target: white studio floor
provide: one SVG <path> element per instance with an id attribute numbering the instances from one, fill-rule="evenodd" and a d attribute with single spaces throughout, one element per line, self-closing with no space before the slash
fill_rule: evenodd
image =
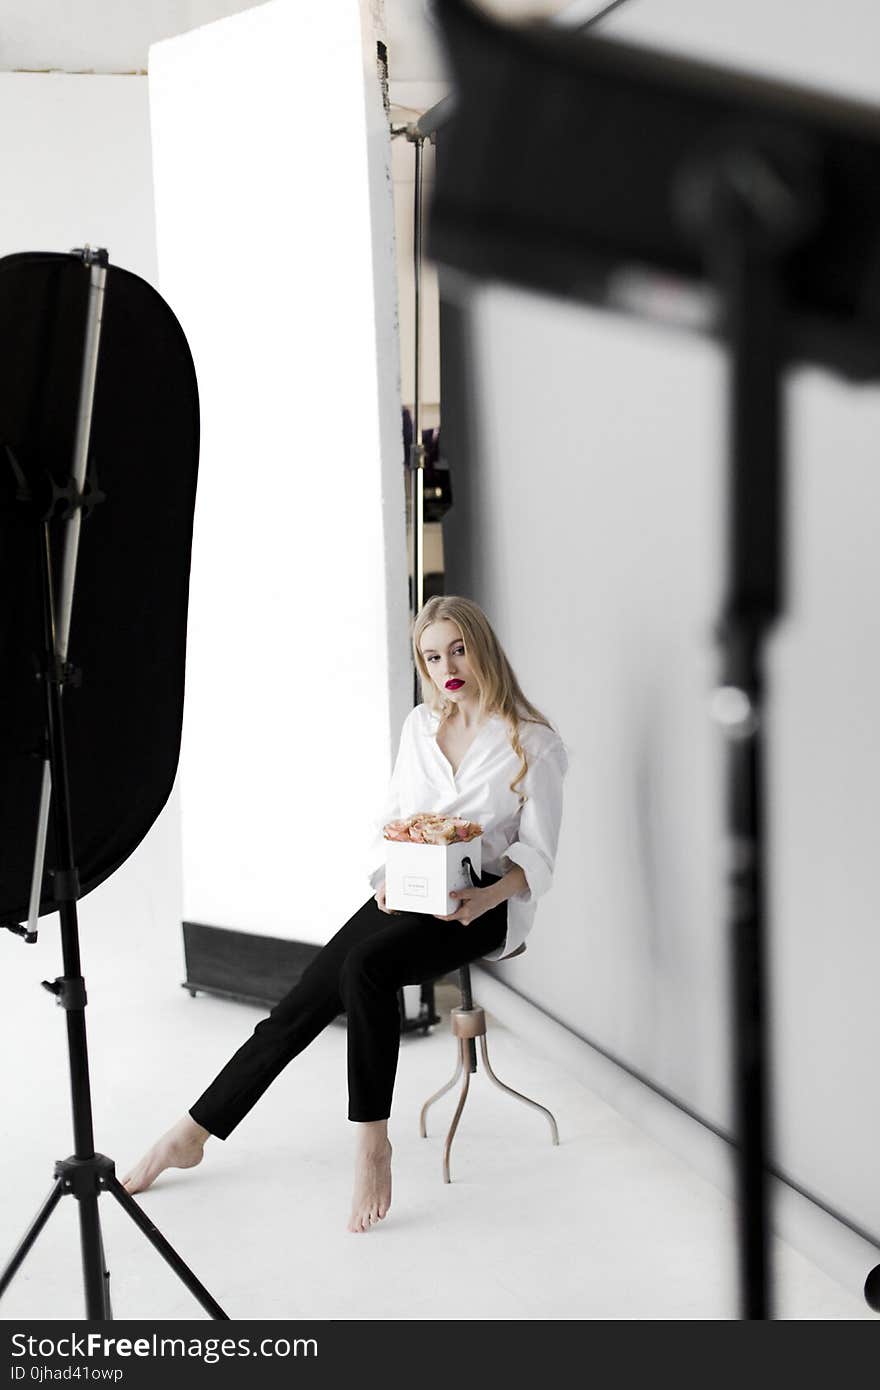
<path id="1" fill-rule="evenodd" d="M 280 1077 L 229 1142 L 209 1141 L 205 1161 L 197 1171 L 168 1173 L 139 1201 L 233 1319 L 729 1320 L 737 1316 L 732 1204 L 718 1189 L 490 1016 L 489 1056 L 500 1078 L 552 1108 L 559 1123 L 561 1146 L 553 1148 L 545 1118 L 505 1096 L 478 1072 L 452 1149 L 452 1184 L 441 1182 L 442 1143 L 458 1090 L 447 1093 L 430 1112 L 428 1140 L 418 1137 L 419 1106 L 453 1073 L 454 1047 L 446 1019 L 426 1038 L 410 1035 L 403 1040 L 390 1133 L 395 1153 L 392 1212 L 376 1229 L 356 1236 L 347 1231 L 354 1129 L 346 1119 L 344 1024 L 334 1024 Z M 185 993 L 176 941 L 146 962 L 119 961 L 109 931 L 83 932 L 97 1149 L 114 1157 L 120 1177 L 152 1138 L 187 1108 L 261 1015 L 258 1009 Z M 51 1186 L 53 1161 L 72 1152 L 63 1017 L 37 983 L 60 972 L 57 927 L 49 925 L 35 948 L 6 943 L 2 1032 L 4 1177 L 0 1223 L 0 1261 L 7 1258 Z M 202 1311 L 109 1195 L 100 1202 L 117 1319 L 199 1319 Z M 3 1319 L 78 1319 L 83 1316 L 75 1201 L 64 1198 L 0 1306 Z M 874 1318 L 855 1290 L 844 1288 L 798 1251 L 778 1239 L 773 1242 L 777 1318 L 817 1320 Z M 441 1013 L 458 1000 L 452 985 L 437 989 Z"/>

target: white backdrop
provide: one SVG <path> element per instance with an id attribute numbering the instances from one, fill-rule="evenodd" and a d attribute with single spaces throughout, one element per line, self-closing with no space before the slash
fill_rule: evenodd
<path id="1" fill-rule="evenodd" d="M 152 47 L 150 73 L 160 284 L 181 319 L 196 361 L 202 406 L 202 446 L 193 559 L 182 772 L 185 919 L 315 942 L 325 941 L 372 892 L 364 874 L 365 835 L 384 794 L 399 726 L 408 706 L 406 567 L 389 149 L 370 32 L 363 33 L 357 0 L 307 11 L 279 0 Z"/>

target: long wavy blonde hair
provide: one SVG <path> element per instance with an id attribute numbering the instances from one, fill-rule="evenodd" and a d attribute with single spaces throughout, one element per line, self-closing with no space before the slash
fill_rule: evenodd
<path id="1" fill-rule="evenodd" d="M 462 596 L 443 595 L 431 597 L 421 608 L 414 622 L 412 636 L 414 658 L 421 682 L 423 700 L 441 719 L 441 727 L 457 716 L 456 702 L 444 698 L 433 681 L 419 645 L 421 636 L 427 626 L 438 621 L 448 620 L 458 626 L 468 661 L 476 679 L 479 697 L 478 716 L 480 721 L 495 713 L 507 721 L 511 745 L 521 761 L 521 769 L 509 788 L 517 794 L 521 807 L 528 798 L 517 787 L 528 771 L 528 760 L 520 740 L 519 729 L 520 723 L 540 723 L 552 729 L 552 724 L 525 696 L 507 657 L 485 614 L 476 603 Z"/>

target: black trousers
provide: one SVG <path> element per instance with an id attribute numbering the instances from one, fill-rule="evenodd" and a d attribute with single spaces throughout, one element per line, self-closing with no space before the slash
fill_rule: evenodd
<path id="1" fill-rule="evenodd" d="M 508 925 L 506 900 L 468 925 L 443 921 L 431 915 L 409 912 L 388 916 L 371 897 L 316 955 L 298 982 L 258 1025 L 190 1110 L 193 1119 L 219 1138 L 226 1139 L 291 1059 L 299 1053 L 340 1013 L 347 1012 L 349 1120 L 365 1122 L 389 1117 L 401 1036 L 397 991 L 402 985 L 428 983 L 500 946 Z M 482 886 L 498 881 L 498 876 L 484 874 Z"/>

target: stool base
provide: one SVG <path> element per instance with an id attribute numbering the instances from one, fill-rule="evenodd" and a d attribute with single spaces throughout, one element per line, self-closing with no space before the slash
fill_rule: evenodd
<path id="1" fill-rule="evenodd" d="M 553 1145 L 559 1145 L 558 1126 L 550 1110 L 501 1081 L 493 1070 L 488 1057 L 485 1014 L 482 1008 L 458 1008 L 451 1011 L 452 1030 L 458 1041 L 458 1057 L 455 1071 L 451 1079 L 425 1102 L 420 1113 L 420 1135 L 427 1138 L 426 1117 L 429 1107 L 454 1086 L 459 1076 L 463 1074 L 459 1100 L 446 1137 L 443 1156 L 443 1182 L 451 1182 L 449 1164 L 451 1147 L 469 1091 L 470 1073 L 476 1070 L 476 1053 L 470 1054 L 474 1039 L 478 1038 L 484 1066 L 491 1081 L 502 1090 L 527 1105 L 542 1112 L 549 1121 Z"/>

